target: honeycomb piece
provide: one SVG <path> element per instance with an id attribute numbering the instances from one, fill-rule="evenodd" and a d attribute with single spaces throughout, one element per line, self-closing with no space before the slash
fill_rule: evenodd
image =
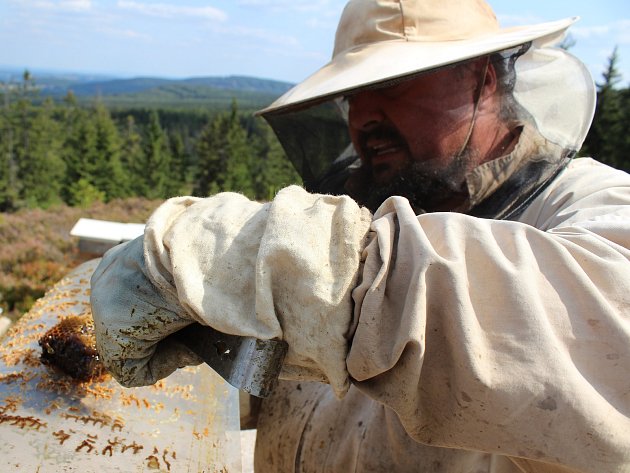
<path id="1" fill-rule="evenodd" d="M 65 318 L 46 332 L 38 341 L 42 349 L 41 360 L 46 365 L 55 367 L 79 381 L 86 381 L 100 378 L 105 375 L 105 369 L 101 362 L 97 351 L 94 330 L 94 323 L 90 315 L 85 314 L 80 316 L 72 316 Z"/>

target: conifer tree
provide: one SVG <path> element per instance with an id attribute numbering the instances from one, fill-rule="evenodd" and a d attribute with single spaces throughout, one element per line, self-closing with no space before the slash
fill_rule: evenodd
<path id="1" fill-rule="evenodd" d="M 133 116 L 129 114 L 125 119 L 125 123 L 122 131 L 121 158 L 121 165 L 125 176 L 124 183 L 127 195 L 139 195 L 138 188 L 139 183 L 144 180 L 144 153 L 142 139 L 140 132 Z"/>
<path id="2" fill-rule="evenodd" d="M 15 126 L 12 85 L 8 83 L 2 83 L 1 103 L 2 111 L 0 115 L 0 211 L 4 212 L 15 210 L 19 199 L 19 190 L 17 178 L 17 166 L 15 154 Z"/>
<path id="3" fill-rule="evenodd" d="M 72 197 L 72 205 L 76 207 L 81 207 L 86 208 L 90 206 L 95 202 L 102 202 L 106 200 L 106 196 L 105 192 L 99 190 L 85 178 L 80 178 L 78 181 L 71 184 L 68 190 L 69 193 Z"/>
<path id="4" fill-rule="evenodd" d="M 104 193 L 106 200 L 110 200 L 114 198 L 120 198 L 129 196 L 127 191 L 128 187 L 120 159 L 120 154 L 121 142 L 119 132 L 108 111 L 101 102 L 97 102 L 94 108 L 93 114 L 95 131 L 95 161 L 93 165 L 92 173 L 88 182 L 93 185 L 96 189 Z"/>
<path id="5" fill-rule="evenodd" d="M 14 209 L 23 206 L 35 207 L 40 206 L 45 207 L 60 201 L 59 193 L 63 174 L 63 164 L 60 158 L 60 148 L 61 144 L 58 127 L 52 117 L 53 103 L 49 98 L 40 107 L 33 104 L 38 95 L 33 78 L 28 71 L 25 71 L 21 83 L 13 88 L 12 100 L 5 94 L 5 125 L 4 134 L 8 139 L 6 144 L 2 146 L 4 150 L 3 169 L 0 173 L 6 178 L 3 195 L 4 207 Z"/>
<path id="6" fill-rule="evenodd" d="M 48 98 L 43 105 L 31 111 L 24 125 L 27 128 L 22 131 L 24 137 L 23 146 L 18 151 L 18 178 L 21 184 L 20 191 L 20 199 L 27 207 L 47 207 L 53 204 L 61 202 L 61 190 L 65 169 L 65 165 L 61 156 L 62 144 L 59 125 L 52 117 L 54 103 Z"/>
<path id="7" fill-rule="evenodd" d="M 69 204 L 73 205 L 83 198 L 72 193 L 72 188 L 82 179 L 94 187 L 92 177 L 96 169 L 96 163 L 98 158 L 97 147 L 97 133 L 94 119 L 90 113 L 84 109 L 75 109 L 72 114 L 72 121 L 73 125 L 65 142 L 64 147 L 64 160 L 66 168 L 63 191 L 64 200 Z"/>
<path id="8" fill-rule="evenodd" d="M 622 141 L 626 133 L 622 127 L 621 93 L 614 87 L 621 81 L 617 66 L 618 58 L 616 46 L 608 60 L 608 64 L 603 76 L 603 82 L 597 84 L 597 104 L 592 126 L 586 140 L 581 154 L 589 154 L 600 161 L 622 169 L 630 169 L 625 162 L 628 158 L 622 145 Z"/>
<path id="9" fill-rule="evenodd" d="M 197 150 L 198 158 L 197 169 L 194 183 L 193 194 L 199 196 L 207 196 L 225 189 L 225 175 L 227 167 L 227 135 L 229 128 L 229 117 L 225 114 L 220 114 L 206 124 L 201 132 L 197 142 Z"/>
<path id="10" fill-rule="evenodd" d="M 181 133 L 174 133 L 169 135 L 168 143 L 170 148 L 171 162 L 169 175 L 170 177 L 167 181 L 166 191 L 168 196 L 187 194 L 191 193 L 188 187 L 188 163 L 189 159 Z"/>
<path id="11" fill-rule="evenodd" d="M 229 116 L 228 129 L 226 139 L 226 149 L 225 153 L 227 158 L 224 179 L 222 191 L 230 191 L 239 192 L 251 198 L 255 198 L 255 170 L 253 169 L 254 159 L 254 155 L 253 150 L 248 140 L 247 132 L 241 123 L 239 118 L 237 104 L 233 100 L 231 111 Z"/>
<path id="12" fill-rule="evenodd" d="M 143 151 L 143 173 L 142 177 L 138 176 L 138 185 L 139 195 L 150 198 L 163 198 L 168 196 L 167 191 L 171 158 L 167 137 L 160 124 L 158 112 L 152 110 L 149 117 L 149 122 L 146 130 Z"/>

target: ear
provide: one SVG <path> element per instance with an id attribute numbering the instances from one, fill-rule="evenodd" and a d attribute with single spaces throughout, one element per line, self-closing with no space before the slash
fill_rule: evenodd
<path id="1" fill-rule="evenodd" d="M 478 103 L 479 112 L 485 112 L 496 111 L 498 107 L 499 99 L 497 96 L 499 86 L 498 84 L 497 72 L 495 66 L 487 59 L 485 59 L 481 66 L 480 74 L 483 74 L 485 68 L 485 73 Z"/>
<path id="2" fill-rule="evenodd" d="M 481 92 L 481 98 L 483 99 L 496 93 L 498 88 L 497 73 L 496 69 L 493 63 L 488 60 L 486 69 L 484 80 L 483 88 Z"/>

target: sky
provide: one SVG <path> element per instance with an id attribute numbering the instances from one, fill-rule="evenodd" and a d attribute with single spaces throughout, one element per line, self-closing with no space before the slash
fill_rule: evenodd
<path id="1" fill-rule="evenodd" d="M 171 78 L 241 75 L 298 83 L 329 60 L 337 22 L 346 0 L 4 0 L 0 2 L 0 67 L 7 66 L 21 69 L 76 72 L 126 77 L 153 76 Z M 588 66 L 596 81 L 600 80 L 613 49 L 617 45 L 623 87 L 630 84 L 630 3 L 626 0 L 601 0 L 596 2 L 580 0 L 488 0 L 502 26 L 525 25 L 577 16 L 582 19 L 568 30 L 576 44 L 569 50 Z"/>

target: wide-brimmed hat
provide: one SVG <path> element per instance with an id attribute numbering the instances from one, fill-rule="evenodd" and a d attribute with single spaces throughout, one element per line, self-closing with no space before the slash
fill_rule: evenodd
<path id="1" fill-rule="evenodd" d="M 501 28 L 491 8 L 481 0 L 351 0 L 344 9 L 336 34 L 335 45 L 331 61 L 258 113 L 267 114 L 303 106 L 354 90 L 445 66 L 538 40 L 542 40 L 546 43 L 558 40 L 577 17 L 529 26 Z"/>
<path id="2" fill-rule="evenodd" d="M 338 182 L 343 183 L 343 176 L 358 159 L 352 146 L 347 124 L 347 102 L 343 98 L 366 89 L 384 87 L 445 67 L 451 67 L 474 58 L 497 54 L 492 61 L 504 68 L 505 88 L 499 90 L 512 108 L 511 119 L 532 126 L 548 141 L 571 153 L 579 150 L 588 132 L 594 114 L 596 93 L 594 82 L 586 66 L 564 49 L 555 47 L 564 36 L 566 30 L 578 17 L 529 26 L 501 28 L 491 8 L 482 0 L 350 0 L 343 13 L 338 26 L 332 60 L 260 112 L 273 129 L 288 157 L 294 165 L 309 190 L 334 193 Z M 459 85 L 454 77 L 450 85 L 455 91 Z"/>

